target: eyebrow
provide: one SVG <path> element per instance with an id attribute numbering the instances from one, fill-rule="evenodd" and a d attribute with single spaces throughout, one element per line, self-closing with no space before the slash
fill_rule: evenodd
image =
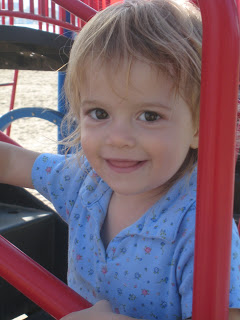
<path id="1" fill-rule="evenodd" d="M 150 102 L 145 102 L 138 104 L 136 103 L 135 105 L 139 107 L 144 108 L 155 107 L 168 110 L 168 111 L 172 111 L 173 109 L 173 107 L 165 105 L 159 102 L 158 102 L 148 101 Z M 83 100 L 82 105 L 98 105 L 104 107 L 106 104 L 103 102 L 99 101 L 95 99 L 90 99 L 88 100 Z"/>
<path id="2" fill-rule="evenodd" d="M 92 100 L 83 100 L 81 104 L 83 106 L 87 105 L 85 106 L 92 105 L 96 105 L 104 107 L 105 104 L 104 103 L 94 99 Z"/>
<path id="3" fill-rule="evenodd" d="M 152 102 L 148 101 L 150 102 L 145 102 L 141 104 L 141 107 L 155 107 L 164 109 L 172 111 L 173 109 L 173 107 L 166 105 L 163 104 L 159 102 Z"/>

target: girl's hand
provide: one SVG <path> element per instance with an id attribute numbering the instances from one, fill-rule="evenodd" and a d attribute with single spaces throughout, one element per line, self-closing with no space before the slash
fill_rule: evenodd
<path id="1" fill-rule="evenodd" d="M 105 300 L 100 300 L 102 301 L 97 302 L 93 307 L 77 312 L 72 313 L 62 318 L 61 320 L 109 320 L 107 319 L 112 320 L 114 315 L 112 312 L 112 310 L 109 302 Z"/>

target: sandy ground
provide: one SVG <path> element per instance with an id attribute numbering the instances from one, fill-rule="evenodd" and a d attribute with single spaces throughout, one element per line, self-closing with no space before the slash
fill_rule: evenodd
<path id="1" fill-rule="evenodd" d="M 18 81 L 14 109 L 25 107 L 38 107 L 49 108 L 57 110 L 57 100 L 58 96 L 57 89 L 58 76 L 57 72 L 35 71 L 19 71 Z M 34 118 L 26 118 L 17 120 L 13 123 L 11 131 L 11 138 L 15 140 L 24 147 L 35 151 L 57 153 L 57 126 L 45 120 Z M 9 109 L 12 87 L 12 86 L 1 87 L 0 88 L 0 116 L 6 113 Z M 14 70 L 0 70 L 0 84 L 13 82 Z M 48 204 L 43 197 L 40 197 L 44 202 Z"/>

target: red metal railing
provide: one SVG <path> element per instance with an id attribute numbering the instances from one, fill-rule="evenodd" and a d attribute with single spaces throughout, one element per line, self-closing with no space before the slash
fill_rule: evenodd
<path id="1" fill-rule="evenodd" d="M 15 98 L 17 85 L 18 75 L 19 71 L 17 70 L 15 70 L 14 73 L 13 82 L 7 83 L 2 83 L 1 82 L 0 87 L 3 86 L 12 86 L 12 91 L 11 95 L 10 104 L 9 110 L 12 110 L 14 107 Z M 7 135 L 10 136 L 11 126 L 11 124 L 7 129 Z"/>
<path id="2" fill-rule="evenodd" d="M 198 169 L 197 209 L 195 251 L 193 320 L 228 320 L 229 296 L 231 243 L 234 177 L 235 167 L 235 147 L 239 66 L 239 52 L 240 42 L 238 17 L 235 0 L 198 0 L 202 14 L 203 24 L 203 45 L 200 118 L 200 135 Z"/>
<path id="3" fill-rule="evenodd" d="M 95 14 L 98 2 L 91 0 L 91 4 L 94 8 L 87 6 L 84 2 L 74 1 L 71 4 L 75 6 L 82 12 L 81 18 L 78 17 L 71 13 L 69 17 L 67 17 L 66 8 L 56 5 L 54 1 L 48 0 L 38 0 L 36 8 L 34 5 L 34 0 L 18 0 L 18 5 L 14 7 L 14 3 L 13 0 L 0 0 L 0 16 L 2 20 L 3 25 L 7 24 L 6 17 L 9 17 L 8 25 L 13 25 L 17 20 L 13 18 L 23 18 L 37 22 L 37 26 L 39 30 L 43 30 L 43 24 L 45 24 L 45 31 L 51 31 L 55 33 L 63 34 L 65 29 L 74 31 L 78 31 L 83 25 L 84 21 L 86 21 Z M 15 70 L 14 78 L 13 83 L 1 84 L 0 86 L 7 85 L 12 85 L 12 91 L 10 105 L 10 110 L 12 110 L 14 106 L 15 97 L 18 74 L 18 70 Z M 7 129 L 7 134 L 9 137 L 11 129 L 11 125 Z M 86 3 L 90 1 L 85 0 Z M 60 28 L 56 28 L 57 25 Z"/>
<path id="4" fill-rule="evenodd" d="M 90 307 L 92 305 L 80 296 L 66 285 L 19 250 L 0 235 L 0 250 L 1 254 L 0 263 L 0 272 L 2 277 L 14 286 L 38 305 L 45 310 L 56 319 L 60 319 L 64 316 L 70 313 L 78 310 L 79 311 Z"/>
<path id="5" fill-rule="evenodd" d="M 101 0 L 99 2 L 95 0 L 71 1 L 65 1 L 64 9 L 62 6 L 56 5 L 57 1 L 47 0 L 38 0 L 37 4 L 36 6 L 34 0 L 18 0 L 18 7 L 14 6 L 13 0 L 0 0 L 0 16 L 2 20 L 3 25 L 7 24 L 12 25 L 16 22 L 16 18 L 26 19 L 36 21 L 38 25 L 38 29 L 42 30 L 51 31 L 51 32 L 63 34 L 63 29 L 71 30 L 76 32 L 82 26 L 83 22 L 88 20 L 97 10 L 106 6 L 106 3 Z M 73 5 L 71 4 L 75 2 L 76 8 L 80 9 L 83 13 L 80 18 L 75 15 L 71 13 L 70 18 L 67 18 L 66 11 L 68 4 Z M 10 19 L 7 22 L 7 16 Z M 93 12 L 90 15 L 89 12 Z M 60 28 L 56 28 L 57 25 Z"/>

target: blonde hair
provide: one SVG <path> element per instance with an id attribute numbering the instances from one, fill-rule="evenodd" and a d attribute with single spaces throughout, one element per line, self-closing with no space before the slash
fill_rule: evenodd
<path id="1" fill-rule="evenodd" d="M 180 94 L 189 106 L 191 111 L 194 125 L 198 128 L 200 91 L 201 67 L 202 27 L 200 11 L 195 5 L 186 0 L 130 0 L 123 3 L 117 3 L 96 14 L 83 28 L 76 38 L 70 56 L 65 83 L 65 91 L 69 104 L 69 111 L 66 118 L 69 128 L 75 123 L 77 129 L 63 142 L 70 147 L 75 147 L 76 153 L 80 152 L 81 139 L 79 126 L 81 99 L 81 87 L 89 67 L 95 60 L 107 66 L 113 64 L 120 66 L 122 59 L 128 58 L 130 71 L 131 62 L 137 59 L 147 63 L 169 76 L 173 80 L 175 92 Z M 171 180 L 175 181 L 188 170 L 192 169 L 197 159 L 197 150 L 190 149 L 185 161 L 177 174 Z"/>

